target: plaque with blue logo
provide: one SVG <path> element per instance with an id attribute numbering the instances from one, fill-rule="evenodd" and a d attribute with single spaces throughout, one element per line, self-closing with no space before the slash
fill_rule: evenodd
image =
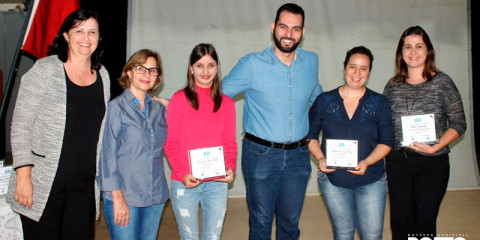
<path id="1" fill-rule="evenodd" d="M 417 143 L 434 144 L 438 142 L 436 136 L 435 119 L 434 114 L 425 114 L 423 115 L 411 115 L 401 117 L 403 139 L 402 146 L 408 146 L 415 142 Z"/>
<path id="2" fill-rule="evenodd" d="M 226 174 L 224 157 L 223 146 L 218 146 L 214 147 L 195 149 L 189 151 L 189 157 L 191 170 L 193 176 L 201 181 L 210 181 L 221 178 L 224 178 Z"/>
<path id="3" fill-rule="evenodd" d="M 354 169 L 358 164 L 358 140 L 326 139 L 326 162 L 327 168 L 334 169 L 340 168 L 341 169 Z"/>

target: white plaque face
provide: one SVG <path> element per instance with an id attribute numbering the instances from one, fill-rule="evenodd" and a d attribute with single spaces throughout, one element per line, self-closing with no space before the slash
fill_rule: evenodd
<path id="1" fill-rule="evenodd" d="M 5 167 L 0 167 L 0 195 L 2 195 L 7 194 L 8 190 L 9 182 L 10 175 L 12 170 L 12 166 L 9 166 Z"/>
<path id="2" fill-rule="evenodd" d="M 330 139 L 326 139 L 326 162 L 327 168 L 333 168 L 354 169 L 358 164 L 358 140 L 348 140 Z"/>
<path id="3" fill-rule="evenodd" d="M 402 133 L 403 137 L 402 146 L 408 146 L 415 142 L 420 143 L 432 144 L 438 142 L 437 138 L 436 140 L 435 121 L 434 114 L 426 114 L 422 115 L 401 116 L 402 129 Z"/>
<path id="4" fill-rule="evenodd" d="M 190 165 L 192 171 L 192 175 L 196 178 L 203 181 L 207 181 L 225 177 L 226 174 L 223 149 L 221 145 L 216 147 L 204 148 L 198 149 L 194 149 L 189 151 Z"/>

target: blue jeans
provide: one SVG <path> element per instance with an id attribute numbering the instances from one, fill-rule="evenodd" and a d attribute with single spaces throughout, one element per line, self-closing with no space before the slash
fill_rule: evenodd
<path id="1" fill-rule="evenodd" d="M 194 188 L 187 189 L 182 182 L 171 180 L 171 200 L 181 240 L 190 240 L 199 239 L 199 210 L 199 204 L 201 204 L 202 212 L 202 239 L 207 240 L 216 239 L 220 239 L 221 237 L 227 205 L 228 191 L 228 184 L 221 182 L 205 182 Z"/>
<path id="2" fill-rule="evenodd" d="M 319 171 L 318 176 L 318 183 L 327 206 L 330 217 L 333 226 L 334 240 L 353 240 L 357 228 L 361 240 L 382 240 L 387 189 L 387 179 L 385 175 L 379 180 L 373 183 L 351 189 L 336 186 L 331 183 L 325 173 Z"/>
<path id="3" fill-rule="evenodd" d="M 289 150 L 267 147 L 256 143 L 244 138 L 242 148 L 242 169 L 246 184 L 246 193 L 247 203 L 249 210 L 249 239 L 254 240 L 271 239 L 272 225 L 275 214 L 276 217 L 276 239 L 298 239 L 300 235 L 298 224 L 304 200 L 308 180 L 311 173 L 311 166 L 308 145 Z"/>
<path id="4" fill-rule="evenodd" d="M 165 204 L 155 205 L 148 207 L 135 207 L 129 206 L 130 218 L 128 226 L 122 227 L 119 225 L 115 225 L 114 220 L 113 201 L 103 198 L 104 206 L 103 208 L 111 239 L 114 240 L 118 239 L 121 240 L 155 240 L 157 236 L 159 225 L 164 207 Z"/>

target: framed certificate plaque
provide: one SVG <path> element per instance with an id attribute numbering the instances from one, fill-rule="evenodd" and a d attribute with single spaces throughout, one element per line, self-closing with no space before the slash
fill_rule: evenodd
<path id="1" fill-rule="evenodd" d="M 336 169 L 336 168 L 345 169 L 354 169 L 358 164 L 358 140 L 348 140 L 330 139 L 326 139 L 326 162 L 327 168 Z"/>
<path id="2" fill-rule="evenodd" d="M 224 157 L 223 146 L 218 146 L 216 147 L 204 148 L 189 150 L 189 157 L 191 170 L 193 176 L 201 181 L 211 181 L 220 178 L 224 178 L 226 174 Z"/>

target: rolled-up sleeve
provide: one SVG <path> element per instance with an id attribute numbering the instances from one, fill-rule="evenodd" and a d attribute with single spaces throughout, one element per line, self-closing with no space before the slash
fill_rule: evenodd
<path id="1" fill-rule="evenodd" d="M 103 137 L 102 147 L 100 156 L 99 165 L 99 173 L 101 188 L 102 191 L 110 191 L 117 190 L 121 188 L 121 178 L 117 160 L 118 146 L 117 142 L 117 138 L 121 129 L 121 117 L 119 113 L 118 115 L 119 110 L 117 107 L 109 105 L 108 110 Z"/>

